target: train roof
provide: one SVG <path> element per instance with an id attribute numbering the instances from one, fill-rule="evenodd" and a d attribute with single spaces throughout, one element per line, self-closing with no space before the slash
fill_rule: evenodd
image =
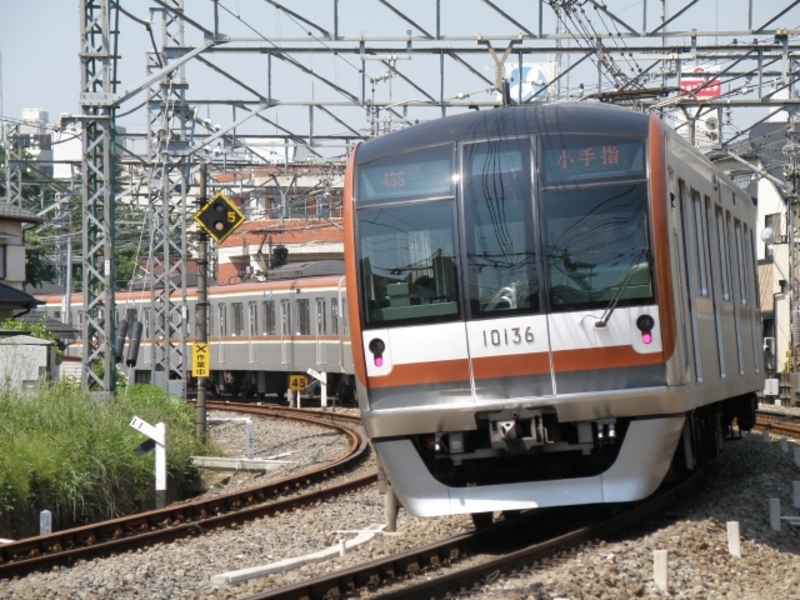
<path id="1" fill-rule="evenodd" d="M 647 137 L 650 116 L 632 110 L 598 103 L 553 103 L 503 107 L 491 110 L 475 111 L 447 117 L 417 125 L 365 142 L 358 147 L 356 158 L 358 165 L 416 148 L 468 139 L 496 138 L 505 134 L 511 137 L 536 133 L 609 133 L 642 137 Z M 426 145 L 424 139 L 431 140 Z"/>
<path id="2" fill-rule="evenodd" d="M 267 280 L 271 281 L 334 275 L 344 275 L 344 260 L 321 260 L 319 261 L 296 263 L 291 263 L 271 269 L 267 274 Z"/>

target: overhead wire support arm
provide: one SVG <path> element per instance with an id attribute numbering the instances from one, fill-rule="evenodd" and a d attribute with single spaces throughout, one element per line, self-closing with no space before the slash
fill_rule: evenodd
<path id="1" fill-rule="evenodd" d="M 280 10 L 315 29 L 321 33 L 326 39 L 331 40 L 333 39 L 329 31 L 318 25 L 312 21 L 293 11 L 273 0 L 264 0 L 274 6 L 279 10 Z"/>
<path id="2" fill-rule="evenodd" d="M 780 12 L 768 20 L 759 27 L 754 30 L 753 29 L 753 33 L 773 33 L 764 31 L 764 29 L 789 11 L 794 7 L 800 4 L 800 0 L 795 0 Z"/>
<path id="3" fill-rule="evenodd" d="M 588 0 L 597 10 L 602 12 L 605 14 L 615 22 L 620 25 L 626 29 L 632 34 L 636 36 L 643 35 L 608 10 L 605 5 L 601 5 L 595 0 Z"/>
<path id="4" fill-rule="evenodd" d="M 516 20 L 490 0 L 483 0 L 483 2 L 489 6 L 515 26 L 519 27 L 521 31 L 532 38 L 536 39 L 541 36 L 538 36 L 529 29 Z"/>
<path id="5" fill-rule="evenodd" d="M 398 9 L 392 5 L 386 0 L 377 0 L 384 5 L 402 19 L 414 27 L 429 39 L 433 40 L 435 37 L 414 21 Z"/>
<path id="6" fill-rule="evenodd" d="M 678 11 L 656 28 L 646 34 L 650 37 L 663 29 L 672 22 L 679 17 L 690 8 L 699 2 L 701 0 L 691 0 L 688 4 Z"/>

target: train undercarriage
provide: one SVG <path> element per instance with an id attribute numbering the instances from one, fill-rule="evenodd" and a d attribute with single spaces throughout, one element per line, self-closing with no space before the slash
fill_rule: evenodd
<path id="1" fill-rule="evenodd" d="M 279 402 L 288 398 L 290 373 L 282 372 L 247 371 L 212 371 L 209 383 L 217 396 L 222 397 L 256 399 L 277 398 Z M 328 382 L 326 392 L 329 398 L 336 397 L 339 403 L 345 405 L 353 405 L 355 401 L 355 385 L 353 376 L 342 373 L 327 373 Z M 308 377 L 311 381 L 305 393 L 319 396 L 321 384 Z"/>
<path id="2" fill-rule="evenodd" d="M 426 516 L 440 514 L 473 513 L 476 523 L 485 523 L 487 512 L 562 505 L 630 502 L 648 497 L 666 479 L 695 469 L 718 456 L 726 440 L 736 439 L 738 431 L 748 431 L 754 426 L 757 397 L 751 393 L 702 407 L 685 414 L 632 418 L 611 418 L 575 423 L 559 423 L 554 409 L 509 409 L 477 415 L 477 428 L 469 431 L 436 433 L 375 440 L 376 450 L 401 502 L 413 515 Z"/>

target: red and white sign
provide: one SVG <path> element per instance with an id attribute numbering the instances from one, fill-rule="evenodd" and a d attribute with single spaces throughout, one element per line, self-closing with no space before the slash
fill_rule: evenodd
<path id="1" fill-rule="evenodd" d="M 719 71 L 719 66 L 713 66 L 707 67 L 697 66 L 681 72 L 681 79 L 680 86 L 683 91 L 681 94 L 686 96 L 693 95 L 698 98 L 715 98 L 721 96 L 721 81 L 715 77 Z"/>

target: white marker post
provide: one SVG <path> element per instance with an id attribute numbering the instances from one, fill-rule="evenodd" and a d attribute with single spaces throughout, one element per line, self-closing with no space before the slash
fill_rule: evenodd
<path id="1" fill-rule="evenodd" d="M 321 383 L 321 407 L 325 410 L 327 407 L 327 377 L 326 372 L 317 372 L 311 368 L 307 368 L 307 373 Z"/>
<path id="2" fill-rule="evenodd" d="M 135 416 L 130 423 L 130 426 L 149 437 L 155 444 L 155 472 L 156 482 L 155 486 L 156 504 L 156 508 L 164 508 L 166 504 L 167 474 L 166 463 L 166 427 L 164 423 L 160 422 L 154 426 Z"/>
<path id="3" fill-rule="evenodd" d="M 254 446 L 255 442 L 254 435 L 254 425 L 252 420 L 248 419 L 246 421 L 246 458 L 252 460 L 254 457 Z"/>
<path id="4" fill-rule="evenodd" d="M 40 536 L 44 536 L 52 534 L 52 515 L 51 511 L 45 509 L 40 512 Z"/>

